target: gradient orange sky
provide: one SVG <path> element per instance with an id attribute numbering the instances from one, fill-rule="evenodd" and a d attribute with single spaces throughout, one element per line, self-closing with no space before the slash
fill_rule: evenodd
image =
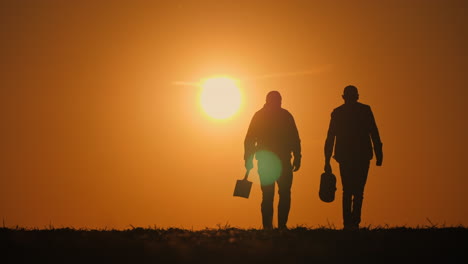
<path id="1" fill-rule="evenodd" d="M 105 3 L 93 1 L 2 1 L 0 5 L 1 58 L 0 115 L 0 216 L 6 226 L 38 227 L 113 228 L 120 229 L 135 226 L 180 227 L 197 229 L 228 224 L 235 227 L 261 228 L 260 204 L 261 194 L 257 172 L 252 173 L 253 188 L 249 200 L 232 196 L 235 181 L 244 176 L 243 141 L 251 116 L 263 105 L 267 91 L 278 90 L 283 96 L 283 106 L 294 115 L 302 141 L 302 168 L 294 176 L 289 226 L 303 225 L 313 227 L 333 225 L 341 229 L 341 182 L 334 202 L 328 205 L 318 199 L 319 177 L 323 170 L 323 147 L 331 111 L 342 103 L 341 94 L 347 84 L 357 85 L 363 103 L 371 105 L 384 143 L 384 162 L 381 168 L 372 161 L 364 198 L 362 226 L 423 226 L 432 223 L 443 225 L 468 225 L 467 195 L 468 179 L 465 167 L 468 163 L 467 122 L 465 105 L 468 79 L 468 1 L 194 1 L 155 1 L 151 4 L 135 1 Z M 240 80 L 244 99 L 240 111 L 230 120 L 219 122 L 204 116 L 197 100 L 199 88 L 179 85 L 174 82 L 194 82 L 221 73 Z M 339 176 L 337 163 L 333 161 L 334 172 Z"/>

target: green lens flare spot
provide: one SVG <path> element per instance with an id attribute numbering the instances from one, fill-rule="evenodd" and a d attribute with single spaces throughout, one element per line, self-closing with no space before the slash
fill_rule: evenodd
<path id="1" fill-rule="evenodd" d="M 258 173 L 260 177 L 260 181 L 261 185 L 270 185 L 274 183 L 280 177 L 282 170 L 282 165 L 281 161 L 276 154 L 271 152 L 262 150 L 263 151 L 257 151 L 255 155 L 258 162 Z"/>

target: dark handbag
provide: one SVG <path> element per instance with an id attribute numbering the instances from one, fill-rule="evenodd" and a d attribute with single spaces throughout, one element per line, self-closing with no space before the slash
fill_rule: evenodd
<path id="1" fill-rule="evenodd" d="M 247 170 L 245 176 L 242 180 L 237 180 L 235 187 L 233 196 L 236 196 L 245 198 L 249 198 L 250 190 L 251 190 L 252 182 L 248 181 L 249 170 Z"/>
<path id="2" fill-rule="evenodd" d="M 322 201 L 328 203 L 333 202 L 335 198 L 336 186 L 336 178 L 334 174 L 332 173 L 327 173 L 325 172 L 321 174 L 320 185 L 319 196 Z"/>

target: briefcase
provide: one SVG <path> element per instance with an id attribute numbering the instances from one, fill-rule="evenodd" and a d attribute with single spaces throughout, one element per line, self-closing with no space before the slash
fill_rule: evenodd
<path id="1" fill-rule="evenodd" d="M 336 187 L 336 178 L 334 174 L 332 173 L 327 173 L 325 172 L 321 174 L 320 187 L 319 192 L 319 196 L 322 201 L 325 202 L 329 203 L 334 201 L 335 197 Z"/>
<path id="2" fill-rule="evenodd" d="M 241 197 L 245 198 L 249 198 L 250 192 L 252 186 L 252 182 L 248 181 L 249 170 L 247 170 L 245 176 L 242 180 L 237 180 L 235 187 L 233 196 Z"/>

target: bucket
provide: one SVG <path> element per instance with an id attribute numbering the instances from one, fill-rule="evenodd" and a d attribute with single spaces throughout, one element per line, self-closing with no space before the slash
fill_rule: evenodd
<path id="1" fill-rule="evenodd" d="M 335 198 L 336 184 L 336 178 L 334 174 L 332 173 L 325 173 L 325 172 L 321 174 L 320 186 L 319 195 L 321 201 L 328 203 L 333 202 Z"/>

